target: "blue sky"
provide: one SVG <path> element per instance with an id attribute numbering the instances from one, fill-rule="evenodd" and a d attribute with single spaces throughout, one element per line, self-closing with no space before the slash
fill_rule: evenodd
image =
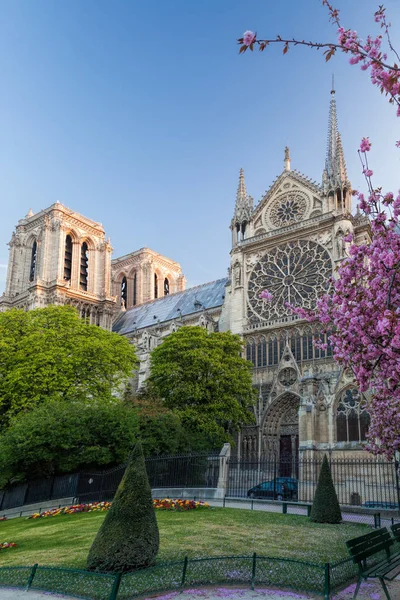
<path id="1" fill-rule="evenodd" d="M 325 155 L 331 75 L 335 71 L 339 123 L 352 187 L 364 187 L 356 150 L 363 135 L 369 136 L 373 143 L 371 161 L 378 183 L 388 190 L 397 191 L 400 154 L 393 145 L 400 136 L 399 122 L 392 107 L 369 82 L 368 75 L 349 65 L 346 56 L 337 56 L 327 64 L 320 52 L 297 47 L 284 56 L 280 48 L 239 56 L 236 40 L 248 28 L 264 36 L 285 35 L 330 42 L 336 35 L 319 0 L 140 0 L 0 0 L 0 187 L 1 209 L 0 232 L 0 292 L 4 286 L 9 240 L 15 224 L 31 208 L 36 212 L 57 200 L 92 219 L 102 222 L 113 244 L 115 257 L 147 246 L 181 263 L 190 286 L 225 276 L 229 262 L 230 240 L 229 222 L 232 216 L 240 167 L 244 167 L 248 192 L 258 201 L 282 169 L 284 145 L 291 147 L 292 167 L 320 182 Z M 335 0 L 345 24 L 364 34 L 377 30 L 372 16 L 378 0 Z M 400 3 L 396 0 L 386 0 L 394 41 L 400 49 Z"/>

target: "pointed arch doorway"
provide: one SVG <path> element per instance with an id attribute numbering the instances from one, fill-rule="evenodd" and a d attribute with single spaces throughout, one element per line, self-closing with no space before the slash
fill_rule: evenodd
<path id="1" fill-rule="evenodd" d="M 286 392 L 275 399 L 267 410 L 264 421 L 262 439 L 263 437 L 263 458 L 269 460 L 273 458 L 277 465 L 277 470 L 280 477 L 298 477 L 299 422 L 298 415 L 299 411 L 300 399 L 298 395 L 288 392 Z"/>

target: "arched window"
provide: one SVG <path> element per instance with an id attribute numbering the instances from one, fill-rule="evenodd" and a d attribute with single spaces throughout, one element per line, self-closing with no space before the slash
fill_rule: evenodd
<path id="1" fill-rule="evenodd" d="M 306 329 L 304 330 L 303 335 L 303 360 L 312 360 L 313 358 L 313 337 L 311 329 Z"/>
<path id="2" fill-rule="evenodd" d="M 170 291 L 169 286 L 169 282 L 168 278 L 165 278 L 164 281 L 164 296 L 169 295 Z"/>
<path id="3" fill-rule="evenodd" d="M 265 338 L 260 338 L 262 339 L 258 342 L 257 351 L 257 366 L 260 367 L 265 367 L 267 364 L 267 346 Z"/>
<path id="4" fill-rule="evenodd" d="M 134 307 L 137 303 L 137 274 L 135 271 L 133 278 L 133 305 Z"/>
<path id="5" fill-rule="evenodd" d="M 158 298 L 158 278 L 156 273 L 154 273 L 154 297 L 155 299 Z"/>
<path id="6" fill-rule="evenodd" d="M 354 388 L 350 389 L 346 389 L 342 394 L 337 407 L 336 420 L 337 438 L 337 442 L 360 442 L 365 441 L 370 421 L 369 415 L 357 389 Z"/>
<path id="7" fill-rule="evenodd" d="M 291 333 L 291 350 L 294 357 L 296 361 L 301 361 L 301 337 L 298 331 L 294 329 Z"/>
<path id="8" fill-rule="evenodd" d="M 274 337 L 273 337 L 269 340 L 268 345 L 268 358 L 267 360 L 268 366 L 277 365 L 279 361 L 278 354 L 278 340 Z"/>
<path id="9" fill-rule="evenodd" d="M 71 280 L 72 260 L 72 239 L 70 235 L 66 235 L 65 245 L 64 268 L 64 280 L 69 281 Z"/>
<path id="10" fill-rule="evenodd" d="M 81 246 L 80 272 L 80 288 L 85 291 L 87 291 L 88 275 L 88 246 L 85 241 Z"/>
<path id="11" fill-rule="evenodd" d="M 333 349 L 331 344 L 330 339 L 331 332 L 328 331 L 326 335 L 326 341 L 328 346 L 326 351 L 326 355 L 327 357 L 331 357 L 333 353 Z"/>
<path id="12" fill-rule="evenodd" d="M 30 269 L 30 273 L 29 280 L 30 282 L 34 281 L 36 269 L 37 257 L 37 244 L 36 239 L 33 243 L 32 248 L 31 258 Z"/>
<path id="13" fill-rule="evenodd" d="M 127 280 L 125 276 L 124 276 L 121 282 L 121 305 L 124 305 L 122 306 L 127 307 Z"/>
<path id="14" fill-rule="evenodd" d="M 254 340 L 249 340 L 247 344 L 246 351 L 246 357 L 248 361 L 252 362 L 255 367 L 256 365 L 256 345 Z"/>

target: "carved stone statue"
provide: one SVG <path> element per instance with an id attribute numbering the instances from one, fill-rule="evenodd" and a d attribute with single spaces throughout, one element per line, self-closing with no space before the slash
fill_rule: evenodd
<path id="1" fill-rule="evenodd" d="M 234 276 L 235 286 L 238 287 L 241 285 L 241 267 L 239 263 L 237 261 L 234 266 Z"/>

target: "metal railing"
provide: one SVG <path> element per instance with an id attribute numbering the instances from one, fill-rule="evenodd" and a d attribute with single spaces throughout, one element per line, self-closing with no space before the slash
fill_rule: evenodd
<path id="1" fill-rule="evenodd" d="M 261 556 L 254 553 L 249 556 L 227 556 L 192 558 L 186 557 L 180 560 L 157 563 L 152 567 L 125 574 L 107 574 L 75 569 L 42 566 L 0 567 L 0 586 L 44 591 L 83 598 L 89 600 L 123 600 L 155 593 L 181 591 L 188 588 L 226 584 L 248 585 L 252 589 L 262 586 L 270 586 L 320 594 L 327 600 L 331 599 L 331 594 L 356 576 L 357 568 L 351 558 L 338 561 L 319 564 L 288 558 Z"/>
<path id="2" fill-rule="evenodd" d="M 42 503 L 63 498 L 75 499 L 80 502 L 85 502 L 109 500 L 113 498 L 124 473 L 126 465 L 121 465 L 114 468 L 102 471 L 92 472 L 84 472 L 55 476 L 41 480 L 36 480 L 12 486 L 0 491 L 0 511 L 30 504 Z M 145 462 L 151 488 L 163 488 L 216 487 L 218 482 L 220 461 L 218 453 L 196 454 L 191 454 L 146 458 Z"/>
<path id="3" fill-rule="evenodd" d="M 179 489 L 190 488 L 219 488 L 221 498 L 225 495 L 238 498 L 252 497 L 267 500 L 285 500 L 312 503 L 323 459 L 285 459 L 272 456 L 259 460 L 255 459 L 241 460 L 234 457 L 226 458 L 217 453 L 192 454 L 146 458 L 146 466 L 151 488 L 174 489 L 179 496 Z M 362 507 L 379 510 L 400 510 L 399 463 L 373 458 L 359 459 L 333 459 L 329 462 L 340 505 Z M 61 475 L 12 486 L 0 492 L 0 511 L 22 506 L 64 499 L 80 502 L 112 500 L 124 472 L 125 464 L 108 470 Z"/>
<path id="4" fill-rule="evenodd" d="M 242 460 L 232 457 L 229 461 L 229 470 L 227 486 L 227 495 L 234 497 L 252 497 L 265 499 L 294 500 L 301 502 L 312 502 L 315 492 L 323 459 L 286 459 L 272 456 L 261 460 L 254 459 Z M 330 459 L 330 467 L 339 503 L 343 505 L 364 506 L 370 508 L 400 510 L 399 463 L 376 458 L 358 459 L 335 459 Z"/>

